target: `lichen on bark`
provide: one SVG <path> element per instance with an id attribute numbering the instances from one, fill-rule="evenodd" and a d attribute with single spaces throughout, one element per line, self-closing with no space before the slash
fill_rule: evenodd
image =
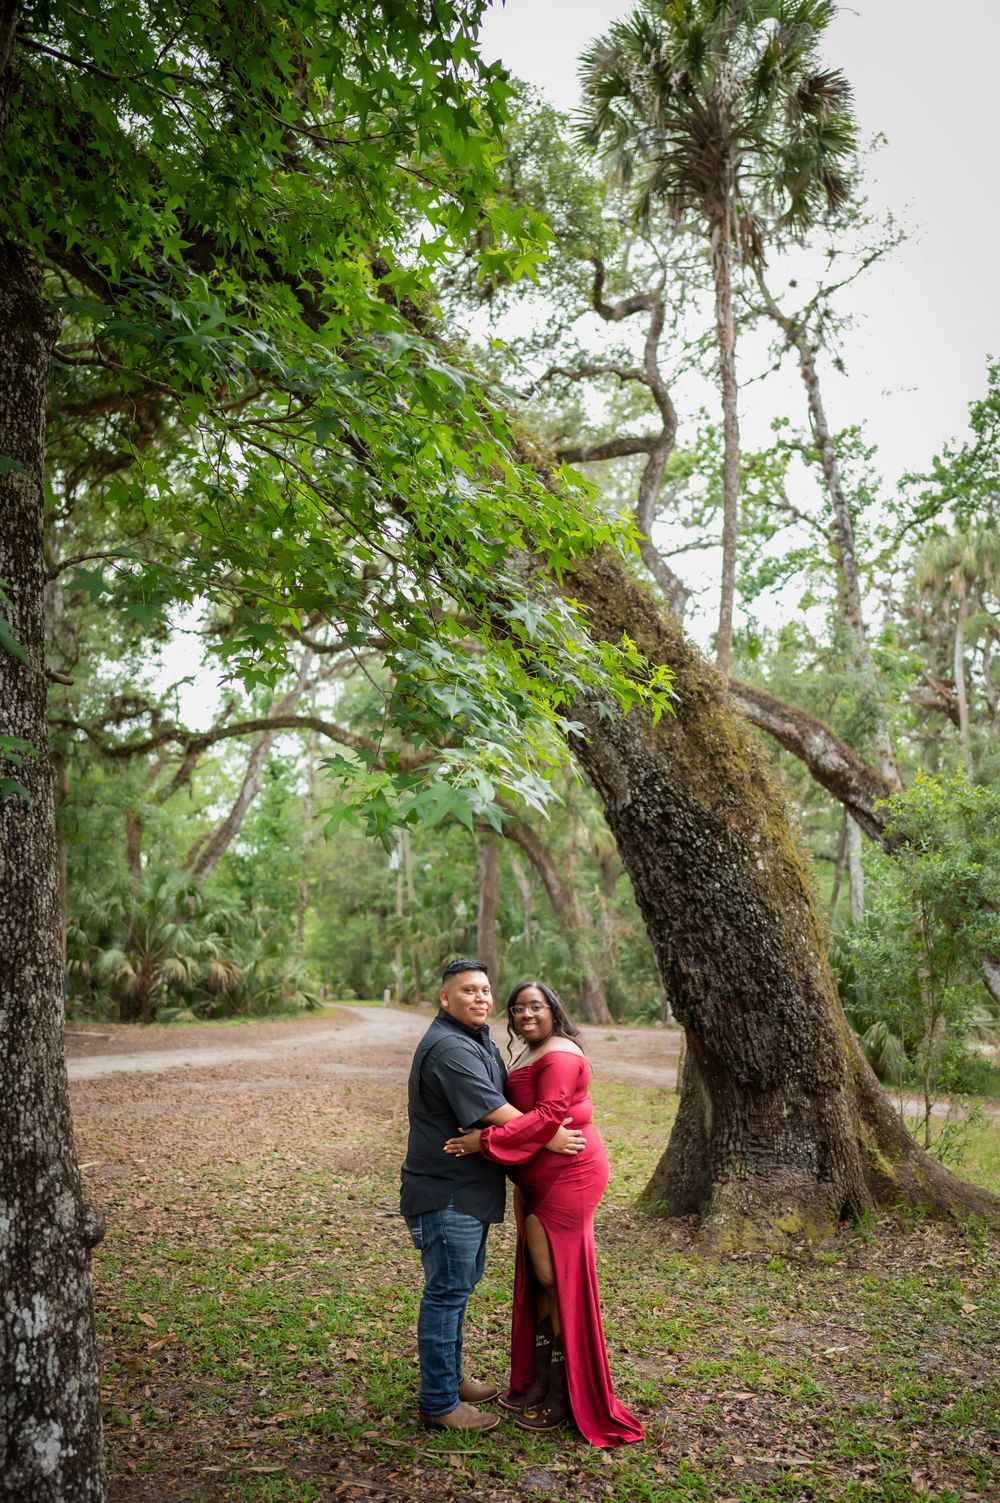
<path id="1" fill-rule="evenodd" d="M 7 598 L 3 611 L 18 647 L 0 651 L 0 732 L 33 749 L 12 772 L 28 795 L 13 794 L 0 804 L 0 883 L 4 899 L 0 930 L 0 1267 L 4 1268 L 0 1312 L 3 1372 L 0 1412 L 4 1444 L 0 1496 L 26 1503 L 95 1503 L 104 1496 L 97 1362 L 91 1303 L 89 1253 L 100 1234 L 100 1218 L 83 1200 L 73 1141 L 62 1039 L 62 932 L 52 773 L 46 749 L 46 686 L 43 625 L 42 468 L 48 364 L 59 321 L 38 295 L 31 265 L 20 250 L 0 240 L 0 455 L 13 463 L 0 467 L 0 572 Z"/>
<path id="2" fill-rule="evenodd" d="M 604 703 L 573 707 L 584 732 L 573 748 L 597 789 L 638 901 L 674 1011 L 685 1028 L 688 1047 L 680 1108 L 671 1139 L 643 1198 L 647 1207 L 669 1214 L 698 1215 L 704 1240 L 719 1247 L 770 1245 L 829 1236 L 843 1219 L 898 1200 L 946 1215 L 961 1209 L 996 1219 L 999 1203 L 986 1192 L 963 1183 L 918 1149 L 855 1044 L 826 961 L 821 922 L 813 904 L 806 866 L 762 756 L 719 674 L 704 661 L 621 558 L 607 550 L 577 563 L 563 585 L 587 609 L 594 634 L 615 642 L 626 631 L 652 664 L 669 664 L 677 690 L 676 711 L 655 725 L 643 710 L 623 716 Z"/>

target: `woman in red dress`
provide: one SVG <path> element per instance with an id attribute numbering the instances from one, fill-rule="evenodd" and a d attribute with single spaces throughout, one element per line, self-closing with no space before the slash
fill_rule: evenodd
<path id="1" fill-rule="evenodd" d="M 608 1182 L 608 1159 L 595 1126 L 589 1093 L 590 1069 L 558 994 L 544 982 L 528 981 L 516 986 L 508 1001 L 508 1032 L 519 1036 L 526 1045 L 508 1073 L 507 1096 L 523 1115 L 499 1126 L 475 1129 L 449 1141 L 447 1152 L 482 1152 L 488 1159 L 505 1165 L 516 1184 L 515 1205 L 518 1235 L 514 1294 L 510 1390 L 503 1406 L 515 1411 L 520 1427 L 538 1431 L 553 1429 L 573 1418 L 585 1439 L 598 1447 L 642 1440 L 643 1425 L 615 1399 L 604 1339 L 596 1274 L 593 1215 Z M 574 1157 L 542 1151 L 566 1118 L 585 1136 L 585 1148 Z"/>

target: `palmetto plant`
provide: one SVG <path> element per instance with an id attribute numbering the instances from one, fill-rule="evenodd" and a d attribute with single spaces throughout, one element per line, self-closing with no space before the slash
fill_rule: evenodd
<path id="1" fill-rule="evenodd" d="M 227 913 L 207 907 L 201 889 L 188 876 L 151 870 L 138 885 L 125 884 L 102 895 L 83 893 L 67 933 L 68 966 L 71 982 L 107 993 L 122 1021 L 150 1022 L 171 995 L 188 995 L 197 988 L 219 996 L 235 989 L 243 979 L 241 969 L 233 960 L 226 941 Z"/>
<path id="2" fill-rule="evenodd" d="M 584 105 L 579 124 L 580 141 L 601 156 L 630 195 L 635 220 L 648 225 L 657 209 L 707 235 L 715 289 L 716 330 L 723 401 L 725 449 L 722 593 L 717 648 L 720 669 L 730 671 L 739 494 L 739 435 L 732 278 L 737 264 L 763 259 L 766 241 L 771 235 L 800 234 L 847 195 L 845 168 L 856 147 L 849 86 L 842 73 L 818 67 L 818 42 L 837 9 L 831 0 L 643 0 L 632 12 L 591 45 L 582 60 Z"/>
<path id="3" fill-rule="evenodd" d="M 92 1002 L 103 995 L 121 1021 L 169 1021 L 178 1016 L 256 1015 L 318 1005 L 322 988 L 307 967 L 295 959 L 290 945 L 267 933 L 258 913 L 248 912 L 233 900 L 210 896 L 188 875 L 152 870 L 137 885 L 127 884 L 104 895 L 82 894 L 67 933 L 68 968 L 72 990 Z"/>

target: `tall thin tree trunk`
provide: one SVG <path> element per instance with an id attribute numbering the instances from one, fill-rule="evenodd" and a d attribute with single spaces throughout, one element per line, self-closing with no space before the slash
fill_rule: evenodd
<path id="1" fill-rule="evenodd" d="M 876 715 L 875 743 L 881 774 L 895 790 L 901 787 L 899 769 L 892 743 L 885 703 L 865 623 L 853 522 L 835 446 L 824 406 L 816 361 L 817 349 L 800 323 L 780 310 L 765 285 L 762 274 L 758 272 L 758 279 L 769 314 L 782 330 L 788 347 L 795 352 L 806 393 L 812 433 L 831 503 L 833 523 L 833 541 L 842 587 L 843 614 L 852 638 L 855 657 Z"/>
<path id="2" fill-rule="evenodd" d="M 61 819 L 68 801 L 70 788 L 67 756 L 60 754 L 50 754 L 53 770 L 57 843 L 57 852 L 61 945 L 64 972 L 66 968 L 66 956 L 68 921 L 68 849 L 64 831 L 61 826 Z"/>
<path id="3" fill-rule="evenodd" d="M 479 860 L 479 879 L 477 925 L 477 957 L 485 966 L 495 995 L 500 996 L 500 979 L 497 922 L 499 894 L 499 841 L 494 835 L 483 835 L 478 838 Z"/>
<path id="4" fill-rule="evenodd" d="M 862 859 L 862 836 L 860 828 L 850 816 L 846 816 L 848 880 L 849 884 L 849 909 L 852 922 L 860 923 L 864 916 L 864 875 Z"/>
<path id="5" fill-rule="evenodd" d="M 523 925 L 523 935 L 525 947 L 529 950 L 533 941 L 534 901 L 534 894 L 530 878 L 516 854 L 510 852 L 510 864 L 522 903 Z"/>
<path id="6" fill-rule="evenodd" d="M 402 932 L 405 915 L 404 892 L 404 870 L 402 840 L 404 833 L 400 830 L 397 835 L 395 850 L 393 856 L 395 863 L 395 911 L 397 936 L 394 948 L 393 964 L 395 983 L 395 1001 L 397 1005 L 401 1004 L 404 995 L 403 978 L 403 943 Z"/>
<path id="7" fill-rule="evenodd" d="M 848 816 L 845 810 L 841 820 L 835 863 L 834 877 L 829 907 L 829 917 L 831 925 L 835 922 L 839 905 L 841 889 L 847 856 L 848 840 L 847 824 Z"/>
<path id="8" fill-rule="evenodd" d="M 969 613 L 969 596 L 967 583 L 963 573 L 959 570 L 959 597 L 958 614 L 954 642 L 953 659 L 961 750 L 966 772 L 971 776 L 972 770 L 972 755 L 968 697 L 965 667 L 965 636 Z"/>
<path id="9" fill-rule="evenodd" d="M 144 825 L 141 810 L 131 809 L 126 812 L 126 859 L 129 873 L 135 883 L 140 882 L 143 874 L 142 853 L 142 841 Z"/>
<path id="10" fill-rule="evenodd" d="M 416 908 L 415 876 L 412 841 L 409 831 L 405 827 L 399 832 L 401 838 L 407 902 L 411 925 L 413 924 Z M 411 945 L 410 955 L 413 984 L 412 1001 L 417 1004 L 421 1002 L 423 989 L 422 970 L 419 946 L 415 939 Z"/>
<path id="11" fill-rule="evenodd" d="M 298 886 L 295 940 L 295 956 L 300 960 L 303 954 L 305 941 L 305 924 L 308 907 L 310 866 L 309 857 L 313 841 L 313 826 L 315 811 L 316 757 L 316 736 L 310 731 L 306 741 L 306 774 L 303 816 L 302 861 Z"/>
<path id="12" fill-rule="evenodd" d="M 814 348 L 803 336 L 797 342 L 801 373 L 806 388 L 814 440 L 832 504 L 834 541 L 843 590 L 845 620 L 854 641 L 854 653 L 876 716 L 875 743 L 880 769 L 893 788 L 901 788 L 899 769 L 892 744 L 885 704 L 865 622 L 852 516 L 844 487 L 838 459 L 822 400 Z"/>
<path id="13" fill-rule="evenodd" d="M 100 1407 L 90 1282 L 90 1250 L 102 1236 L 101 1218 L 84 1200 L 74 1149 L 62 1036 L 62 941 L 52 770 L 47 747 L 43 606 L 45 570 L 42 542 L 44 429 L 49 361 L 59 322 L 37 295 L 33 270 L 20 250 L 0 240 L 0 457 L 11 463 L 0 465 L 0 574 L 9 602 L 2 611 L 21 650 L 0 649 L 0 732 L 34 748 L 21 767 L 4 769 L 26 787 L 29 797 L 8 796 L 0 807 L 0 857 L 4 906 L 0 952 L 0 1217 L 2 1416 L 6 1442 L 0 1496 L 21 1503 L 91 1503 L 104 1497 Z M 4 57 L 0 55 L 0 117 L 4 108 Z M 0 6 L 0 46 L 8 11 Z"/>
<path id="14" fill-rule="evenodd" d="M 513 816 L 504 823 L 504 835 L 520 846 L 541 878 L 553 910 L 569 940 L 580 976 L 579 1011 L 584 1022 L 605 1023 L 613 1021 L 602 979 L 595 967 L 582 931 L 580 913 L 551 853 L 530 826 Z"/>
<path id="15" fill-rule="evenodd" d="M 715 287 L 716 324 L 722 394 L 724 435 L 722 567 L 719 623 L 716 647 L 716 663 L 722 673 L 727 676 L 731 670 L 739 514 L 740 472 L 740 441 L 735 346 L 735 326 L 732 296 L 732 263 L 733 259 L 731 194 L 727 191 L 722 217 L 713 230 L 712 257 Z"/>

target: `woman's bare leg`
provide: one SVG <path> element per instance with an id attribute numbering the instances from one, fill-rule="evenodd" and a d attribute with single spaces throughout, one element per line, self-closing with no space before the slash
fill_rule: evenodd
<path id="1" fill-rule="evenodd" d="M 561 1331 L 556 1293 L 554 1269 L 548 1239 L 543 1225 L 535 1215 L 529 1214 L 525 1219 L 525 1237 L 528 1253 L 541 1291 L 536 1302 L 536 1316 L 539 1321 L 547 1315 L 551 1321 L 554 1335 L 559 1335 Z"/>

